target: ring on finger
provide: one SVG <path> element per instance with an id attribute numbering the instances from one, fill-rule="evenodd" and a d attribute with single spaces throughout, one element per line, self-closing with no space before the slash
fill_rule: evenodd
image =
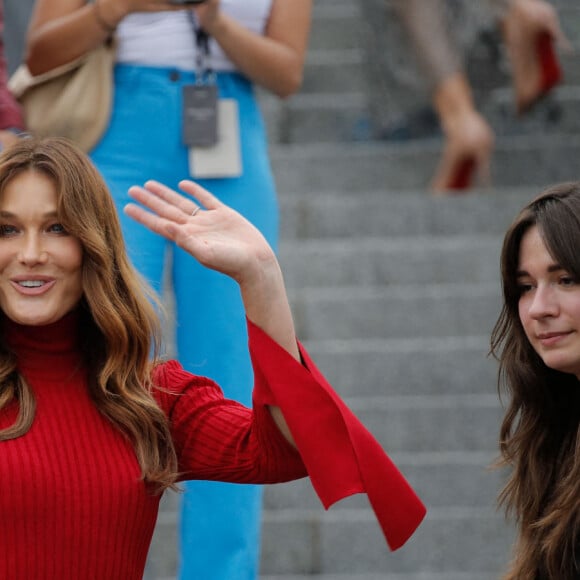
<path id="1" fill-rule="evenodd" d="M 193 210 L 190 215 L 190 217 L 194 217 L 200 210 L 201 208 L 200 206 L 196 206 Z"/>

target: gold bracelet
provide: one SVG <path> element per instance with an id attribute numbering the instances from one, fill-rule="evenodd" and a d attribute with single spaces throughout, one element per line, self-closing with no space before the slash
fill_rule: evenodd
<path id="1" fill-rule="evenodd" d="M 93 10 L 95 17 L 100 26 L 104 30 L 109 34 L 113 34 L 118 26 L 116 25 L 113 26 L 106 21 L 103 17 L 99 7 L 99 3 L 98 0 L 94 0 L 93 5 L 94 9 Z"/>

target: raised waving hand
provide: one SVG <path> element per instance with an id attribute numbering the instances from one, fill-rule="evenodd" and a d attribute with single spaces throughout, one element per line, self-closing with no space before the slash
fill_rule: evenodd
<path id="1" fill-rule="evenodd" d="M 239 284 L 247 316 L 254 323 L 259 326 L 292 355 L 299 360 L 294 327 L 281 271 L 274 252 L 260 232 L 239 213 L 221 202 L 209 192 L 192 181 L 184 180 L 179 183 L 180 189 L 187 193 L 189 198 L 159 182 L 149 181 L 142 187 L 136 186 L 130 187 L 129 194 L 139 205 L 130 202 L 125 208 L 125 213 L 154 232 L 174 242 L 205 266 L 229 276 Z"/>

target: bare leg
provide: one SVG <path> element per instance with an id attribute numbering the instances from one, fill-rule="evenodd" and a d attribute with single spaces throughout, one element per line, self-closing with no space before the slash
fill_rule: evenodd
<path id="1" fill-rule="evenodd" d="M 444 0 L 396 0 L 395 5 L 423 68 L 432 94 L 432 100 L 439 117 L 445 137 L 445 143 L 441 159 L 431 183 L 432 190 L 437 193 L 447 192 L 451 189 L 467 189 L 475 176 L 485 182 L 489 181 L 489 166 L 494 137 L 491 128 L 475 108 L 470 88 L 462 67 L 462 61 L 447 21 Z M 458 184 L 456 177 L 468 163 L 472 174 L 462 184 Z"/>
<path id="2" fill-rule="evenodd" d="M 405 28 L 427 80 L 430 90 L 434 89 L 441 81 L 462 68 L 462 60 L 450 32 L 445 11 L 445 0 L 394 0 L 394 6 Z"/>
<path id="3" fill-rule="evenodd" d="M 558 19 L 554 6 L 543 0 L 511 0 L 508 9 L 500 20 L 501 28 L 512 70 L 513 83 L 517 110 L 522 113 L 527 109 L 539 98 L 549 91 L 560 79 L 554 70 L 551 74 L 542 67 L 538 44 L 542 34 L 547 35 L 547 40 L 559 41 L 564 47 L 568 43 L 560 28 Z"/>
<path id="4" fill-rule="evenodd" d="M 461 184 L 454 184 L 457 175 L 461 170 L 462 165 L 471 164 L 474 173 L 473 177 L 481 184 L 488 184 L 490 180 L 490 162 L 494 141 L 493 132 L 487 122 L 475 108 L 468 83 L 463 73 L 455 73 L 440 83 L 435 92 L 433 100 L 445 135 L 445 143 L 440 162 L 431 183 L 431 188 L 434 193 L 441 194 L 447 193 L 452 189 L 460 189 L 469 187 L 470 183 L 462 187 Z"/>

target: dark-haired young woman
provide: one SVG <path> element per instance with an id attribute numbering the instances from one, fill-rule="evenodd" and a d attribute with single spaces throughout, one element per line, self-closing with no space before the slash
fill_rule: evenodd
<path id="1" fill-rule="evenodd" d="M 492 336 L 492 351 L 500 359 L 500 387 L 510 398 L 500 432 L 500 446 L 503 462 L 512 468 L 509 479 L 500 496 L 500 501 L 517 521 L 518 534 L 511 566 L 504 578 L 508 580 L 576 580 L 580 575 L 580 360 L 580 182 L 555 186 L 546 190 L 522 210 L 506 233 L 501 259 L 504 305 Z"/>

